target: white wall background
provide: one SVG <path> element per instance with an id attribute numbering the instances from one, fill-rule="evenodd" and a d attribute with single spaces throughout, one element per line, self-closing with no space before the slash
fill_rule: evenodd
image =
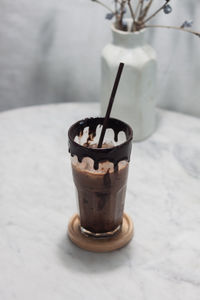
<path id="1" fill-rule="evenodd" d="M 106 10 L 90 0 L 4 0 L 0 0 L 0 110 L 10 109 L 21 106 L 32 105 L 54 102 L 81 101 L 99 101 L 100 68 L 100 54 L 104 45 L 110 41 L 111 37 L 109 21 L 104 19 Z M 149 41 L 157 51 L 159 61 L 157 102 L 159 106 L 170 109 L 188 113 L 200 117 L 200 38 L 185 33 L 159 29 L 151 30 L 147 33 Z M 193 28 L 200 31 L 200 1 L 194 0 L 172 0 L 173 13 L 168 15 L 161 14 L 155 19 L 155 23 L 181 25 L 184 20 L 193 18 L 194 22 Z M 159 4 L 161 0 L 155 0 L 155 6 Z M 109 4 L 110 0 L 103 0 Z"/>

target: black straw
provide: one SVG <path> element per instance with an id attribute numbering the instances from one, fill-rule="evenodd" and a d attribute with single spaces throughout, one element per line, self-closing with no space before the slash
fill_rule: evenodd
<path id="1" fill-rule="evenodd" d="M 107 126 L 107 125 L 110 115 L 112 108 L 116 93 L 120 79 L 123 70 L 124 64 L 125 63 L 120 63 L 118 69 L 118 70 L 113 87 L 109 102 L 106 113 L 103 124 L 103 126 L 100 137 L 98 145 L 98 148 L 101 148 L 102 146 L 103 141 Z"/>

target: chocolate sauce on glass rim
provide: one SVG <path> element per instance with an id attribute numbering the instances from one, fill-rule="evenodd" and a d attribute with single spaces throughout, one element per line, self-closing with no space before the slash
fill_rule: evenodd
<path id="1" fill-rule="evenodd" d="M 119 162 L 125 160 L 129 162 L 130 161 L 130 157 L 132 146 L 133 133 L 132 129 L 129 125 L 122 121 L 114 118 L 109 118 L 107 125 L 107 129 L 112 129 L 114 133 L 114 141 L 117 142 L 118 140 L 118 136 L 119 132 L 123 131 L 126 136 L 126 141 L 119 145 L 115 146 L 111 148 L 90 148 L 79 144 L 74 140 L 77 135 L 79 137 L 83 135 L 83 132 L 86 127 L 89 127 L 88 137 L 88 141 L 91 141 L 96 135 L 97 128 L 99 125 L 103 125 L 104 118 L 96 117 L 98 118 L 88 118 L 81 120 L 77 122 L 71 126 L 68 132 L 69 142 L 69 151 L 72 156 L 76 155 L 80 163 L 84 157 L 90 157 L 94 162 L 94 169 L 97 170 L 100 162 L 109 161 L 113 163 L 115 171 L 117 170 Z"/>

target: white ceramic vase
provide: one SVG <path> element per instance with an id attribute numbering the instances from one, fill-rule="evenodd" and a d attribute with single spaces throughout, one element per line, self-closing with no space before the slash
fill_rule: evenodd
<path id="1" fill-rule="evenodd" d="M 155 99 L 156 77 L 156 55 L 155 51 L 145 40 L 145 29 L 138 32 L 126 32 L 115 29 L 113 24 L 112 29 L 113 41 L 103 49 L 101 61 L 101 112 L 104 116 L 107 107 L 109 98 L 117 71 L 120 62 L 126 63 L 125 64 L 112 110 L 111 116 L 118 118 L 126 122 L 133 127 L 134 141 L 139 141 L 145 139 L 153 133 L 155 129 Z"/>

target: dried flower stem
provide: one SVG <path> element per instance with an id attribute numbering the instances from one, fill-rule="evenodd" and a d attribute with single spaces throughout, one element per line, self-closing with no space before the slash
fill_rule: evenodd
<path id="1" fill-rule="evenodd" d="M 131 31 L 134 31 L 135 29 L 135 14 L 133 10 L 132 6 L 130 2 L 130 0 L 128 0 L 128 6 L 133 20 L 131 28 Z"/>
<path id="2" fill-rule="evenodd" d="M 143 10 L 144 0 L 141 0 L 140 5 L 139 15 L 138 20 L 140 20 Z"/>
<path id="3" fill-rule="evenodd" d="M 136 8 L 135 13 L 136 19 L 137 17 L 137 16 L 141 3 L 142 0 L 139 0 Z"/>
<path id="4" fill-rule="evenodd" d="M 170 3 L 170 0 L 166 0 L 166 2 L 156 11 L 149 17 L 145 20 L 143 21 L 143 25 L 144 24 L 150 20 L 162 10 L 169 1 Z"/>
<path id="5" fill-rule="evenodd" d="M 118 7 L 119 1 L 117 0 L 115 0 L 115 17 L 116 19 L 115 24 L 118 24 L 119 23 L 119 19 L 120 17 L 118 11 Z"/>
<path id="6" fill-rule="evenodd" d="M 135 14 L 132 7 L 131 2 L 130 1 L 132 0 L 128 0 L 128 6 L 130 10 L 130 11 L 133 21 L 135 21 Z"/>
<path id="7" fill-rule="evenodd" d="M 151 6 L 152 6 L 153 0 L 150 0 L 144 9 L 142 17 L 143 21 L 146 16 Z"/>
<path id="8" fill-rule="evenodd" d="M 157 25 L 144 25 L 144 28 L 164 28 L 171 29 L 180 30 L 186 32 L 191 33 L 199 37 L 200 37 L 200 32 L 198 32 L 191 30 L 183 28 L 177 26 L 173 26 Z"/>
<path id="9" fill-rule="evenodd" d="M 125 5 L 127 0 L 122 0 L 120 4 L 120 10 L 119 25 L 121 27 L 123 27 L 122 21 L 124 13 L 125 13 L 124 10 Z"/>

